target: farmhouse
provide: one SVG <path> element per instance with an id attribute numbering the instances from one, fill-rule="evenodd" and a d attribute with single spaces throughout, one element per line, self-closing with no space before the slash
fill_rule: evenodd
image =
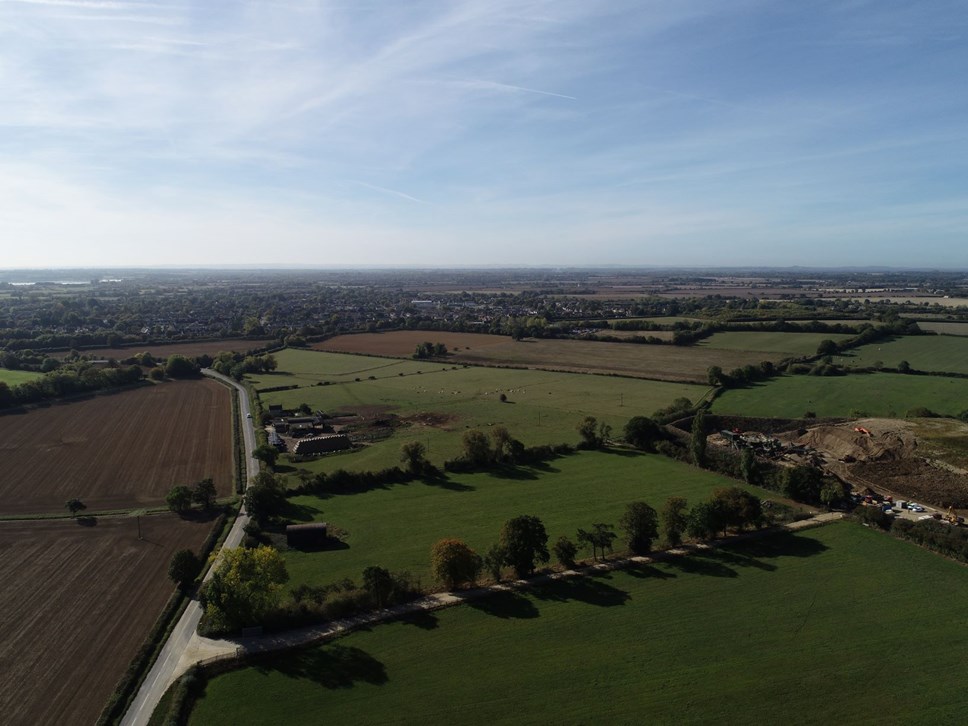
<path id="1" fill-rule="evenodd" d="M 327 537 L 327 523 L 310 523 L 308 524 L 287 525 L 286 529 L 287 545 L 296 548 L 310 548 L 321 547 L 326 543 Z"/>
<path id="2" fill-rule="evenodd" d="M 343 450 L 347 449 L 351 447 L 351 443 L 348 437 L 343 434 L 330 434 L 325 435 L 309 437 L 296 442 L 292 453 L 297 454 L 311 454 L 324 453 Z"/>

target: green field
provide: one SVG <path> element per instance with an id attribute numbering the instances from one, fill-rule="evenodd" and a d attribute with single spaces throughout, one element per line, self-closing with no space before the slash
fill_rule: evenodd
<path id="1" fill-rule="evenodd" d="M 884 373 L 828 377 L 806 376 L 785 376 L 747 388 L 728 390 L 716 399 L 712 407 L 714 413 L 760 417 L 798 418 L 808 411 L 814 411 L 818 417 L 871 416 L 902 416 L 911 409 L 922 406 L 942 415 L 956 415 L 968 407 L 968 380 L 933 376 L 918 376 Z"/>
<path id="2" fill-rule="evenodd" d="M 938 336 L 905 336 L 888 341 L 875 343 L 851 350 L 844 355 L 834 357 L 836 363 L 852 367 L 866 367 L 873 366 L 894 368 L 905 359 L 913 369 L 919 370 L 968 374 L 968 342 L 961 337 L 936 335 Z"/>
<path id="3" fill-rule="evenodd" d="M 551 461 L 541 468 L 520 468 L 502 472 L 455 475 L 441 484 L 415 482 L 362 493 L 327 497 L 301 496 L 290 499 L 290 515 L 294 521 L 322 521 L 346 531 L 345 548 L 316 552 L 286 551 L 285 555 L 293 586 L 301 583 L 324 584 L 348 577 L 358 580 L 363 569 L 374 564 L 420 576 L 429 586 L 429 551 L 432 544 L 443 537 L 463 538 L 471 547 L 481 552 L 497 541 L 502 522 L 523 513 L 541 517 L 552 543 L 562 534 L 574 539 L 578 526 L 588 529 L 593 522 L 618 523 L 628 501 L 648 501 L 657 511 L 670 495 L 684 496 L 692 503 L 709 497 L 715 487 L 738 485 L 736 481 L 659 456 L 625 452 L 583 452 Z M 776 494 L 753 489 L 763 496 L 776 498 Z"/>
<path id="4" fill-rule="evenodd" d="M 15 386 L 36 379 L 41 378 L 43 374 L 34 372 L 17 370 L 11 370 L 4 368 L 0 368 L 0 382 L 6 383 L 9 386 Z"/>
<path id="5" fill-rule="evenodd" d="M 968 336 L 968 322 L 919 322 L 918 327 L 925 331 L 935 332 L 939 334 L 957 336 Z"/>
<path id="6" fill-rule="evenodd" d="M 838 341 L 854 337 L 848 334 L 813 333 L 760 332 L 728 331 L 715 334 L 698 344 L 698 347 L 737 351 L 759 351 L 764 353 L 767 358 L 775 358 L 777 354 L 785 354 L 792 356 L 815 355 L 820 342 L 826 339 Z"/>
<path id="7" fill-rule="evenodd" d="M 537 723 L 762 724 L 790 722 L 819 725 L 853 723 L 934 724 L 963 722 L 968 700 L 963 684 L 968 636 L 968 569 L 872 530 L 844 522 L 796 535 L 780 535 L 673 562 L 544 586 L 526 594 L 508 594 L 351 634 L 327 645 L 281 655 L 259 665 L 215 677 L 192 712 L 191 724 L 358 724 L 391 723 L 452 724 Z"/>
<path id="8" fill-rule="evenodd" d="M 461 434 L 468 429 L 504 426 L 527 445 L 578 442 L 576 427 L 584 416 L 591 415 L 614 426 L 616 436 L 631 416 L 649 415 L 682 396 L 696 402 L 709 391 L 705 386 L 593 375 L 477 367 L 455 367 L 421 362 L 308 351 L 287 350 L 277 354 L 280 373 L 252 378 L 258 388 L 297 384 L 299 389 L 259 394 L 266 405 L 276 403 L 291 408 L 305 402 L 315 410 L 360 412 L 384 410 L 408 420 L 390 438 L 354 452 L 332 456 L 298 466 L 314 471 L 331 471 L 337 468 L 360 471 L 380 469 L 398 464 L 401 445 L 418 439 L 430 448 L 430 459 L 438 464 L 461 453 Z M 327 386 L 312 385 L 321 379 L 333 382 Z M 498 400 L 501 392 L 508 397 L 506 404 Z M 433 420 L 418 416 L 433 413 Z"/>

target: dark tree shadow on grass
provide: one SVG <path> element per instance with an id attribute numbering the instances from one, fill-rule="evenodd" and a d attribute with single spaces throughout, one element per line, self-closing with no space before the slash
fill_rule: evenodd
<path id="1" fill-rule="evenodd" d="M 411 625 L 424 630 L 435 630 L 439 625 L 439 620 L 436 615 L 431 612 L 425 611 L 420 611 L 411 613 L 399 618 L 399 622 L 407 625 Z"/>
<path id="2" fill-rule="evenodd" d="M 668 562 L 669 566 L 688 574 L 696 574 L 705 576 L 735 578 L 739 573 L 727 566 L 717 557 L 717 553 L 709 553 L 708 555 L 692 554 L 686 556 L 670 558 Z"/>
<path id="3" fill-rule="evenodd" d="M 80 526 L 87 527 L 92 527 L 97 525 L 97 518 L 93 516 L 80 516 L 75 518 L 75 522 Z"/>
<path id="4" fill-rule="evenodd" d="M 624 570 L 631 576 L 642 579 L 674 579 L 676 575 L 666 570 L 660 569 L 652 565 L 642 564 L 633 564 Z"/>
<path id="5" fill-rule="evenodd" d="M 766 571 L 774 571 L 777 569 L 776 565 L 761 561 L 741 551 L 732 551 L 725 549 L 721 549 L 716 552 L 716 559 L 724 563 L 736 567 L 750 567 Z M 705 556 L 703 553 L 698 556 Z"/>
<path id="6" fill-rule="evenodd" d="M 262 673 L 267 673 L 273 670 L 290 677 L 308 680 L 330 689 L 350 688 L 360 681 L 375 685 L 383 685 L 389 681 L 384 664 L 359 648 L 340 645 L 329 645 L 299 652 L 271 660 L 271 664 L 256 664 L 255 668 Z"/>
<path id="7" fill-rule="evenodd" d="M 459 492 L 475 491 L 477 487 L 457 481 L 444 476 L 438 477 L 427 477 L 417 480 L 428 486 Z"/>
<path id="8" fill-rule="evenodd" d="M 287 498 L 282 504 L 278 512 L 278 516 L 283 519 L 298 522 L 312 522 L 316 514 L 320 514 L 323 510 L 315 506 L 307 504 L 297 504 Z"/>
<path id="9" fill-rule="evenodd" d="M 622 448 L 607 447 L 600 450 L 603 452 L 612 455 L 627 458 L 637 458 L 645 455 L 646 452 L 637 450 Z"/>
<path id="10" fill-rule="evenodd" d="M 753 558 L 806 557 L 817 555 L 829 549 L 827 545 L 811 537 L 788 532 L 773 535 L 740 543 L 723 548 L 724 551 L 744 557 Z"/>
<path id="11" fill-rule="evenodd" d="M 528 598 L 516 592 L 501 591 L 479 598 L 467 601 L 467 605 L 484 613 L 504 619 L 529 619 L 538 617 L 540 613 L 532 601 Z"/>
<path id="12" fill-rule="evenodd" d="M 623 605 L 630 599 L 629 593 L 617 588 L 606 582 L 600 577 L 568 577 L 534 590 L 534 595 L 537 599 L 553 601 L 577 601 L 602 607 L 611 607 Z"/>
<path id="13" fill-rule="evenodd" d="M 502 465 L 487 470 L 488 475 L 495 478 L 509 480 L 538 480 L 538 475 L 524 466 Z"/>

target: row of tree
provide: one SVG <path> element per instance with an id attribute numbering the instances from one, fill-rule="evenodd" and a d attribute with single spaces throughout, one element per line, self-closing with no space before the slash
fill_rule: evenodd
<path id="1" fill-rule="evenodd" d="M 669 497 L 660 514 L 645 502 L 629 502 L 619 522 L 626 550 L 633 555 L 648 554 L 661 533 L 668 545 L 674 547 L 682 543 L 684 535 L 701 541 L 726 533 L 731 529 L 739 531 L 749 527 L 762 527 L 766 521 L 760 500 L 752 494 L 737 487 L 716 490 L 710 500 L 698 503 L 691 510 L 683 497 Z M 430 548 L 431 569 L 436 580 L 448 590 L 475 584 L 484 570 L 496 581 L 501 581 L 504 567 L 510 567 L 518 579 L 530 576 L 538 565 L 549 563 L 548 535 L 542 521 L 534 515 L 521 515 L 505 522 L 500 531 L 498 542 L 480 555 L 458 538 L 441 539 Z M 614 543 L 619 536 L 613 524 L 597 522 L 588 529 L 578 528 L 574 541 L 563 535 L 553 544 L 552 551 L 562 567 L 573 568 L 580 549 L 589 548 L 595 561 L 612 552 Z"/>

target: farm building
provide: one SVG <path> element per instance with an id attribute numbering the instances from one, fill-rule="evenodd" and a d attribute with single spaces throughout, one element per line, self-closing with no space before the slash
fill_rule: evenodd
<path id="1" fill-rule="evenodd" d="M 327 537 L 327 523 L 310 523 L 308 524 L 287 525 L 286 529 L 287 545 L 296 548 L 310 548 L 321 547 L 326 543 Z"/>
<path id="2" fill-rule="evenodd" d="M 292 454 L 316 454 L 344 450 L 351 447 L 351 443 L 348 437 L 343 434 L 328 434 L 330 435 L 315 436 L 303 439 L 295 443 Z"/>

